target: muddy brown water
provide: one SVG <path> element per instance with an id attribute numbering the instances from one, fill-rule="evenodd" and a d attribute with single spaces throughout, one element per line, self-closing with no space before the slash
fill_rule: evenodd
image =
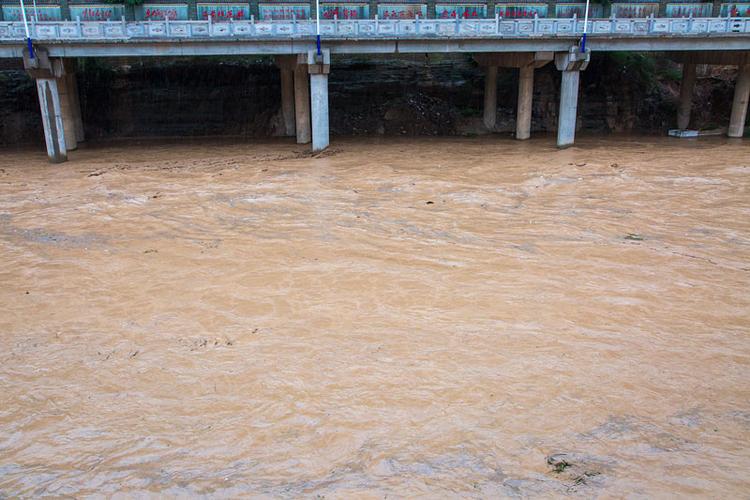
<path id="1" fill-rule="evenodd" d="M 70 162 L 51 166 L 40 151 L 2 151 L 0 166 L 0 497 L 113 495 L 324 497 L 669 496 L 747 497 L 750 488 L 750 141 L 583 137 L 576 147 L 558 152 L 547 137 L 522 143 L 501 139 L 336 140 L 331 152 L 314 158 L 292 143 L 129 143 L 92 147 L 72 153 Z"/>

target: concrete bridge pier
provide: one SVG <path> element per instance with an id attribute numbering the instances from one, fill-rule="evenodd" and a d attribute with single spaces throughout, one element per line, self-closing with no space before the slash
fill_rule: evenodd
<path id="1" fill-rule="evenodd" d="M 48 157 L 52 163 L 58 163 L 67 161 L 67 151 L 59 91 L 57 79 L 53 78 L 37 78 L 36 81 Z"/>
<path id="2" fill-rule="evenodd" d="M 497 113 L 497 81 L 498 67 L 493 65 L 485 67 L 485 83 L 483 109 L 483 122 L 485 127 L 490 131 L 495 130 Z"/>
<path id="3" fill-rule="evenodd" d="M 493 130 L 496 124 L 497 92 L 497 67 L 519 68 L 519 81 L 516 126 L 516 138 L 522 140 L 530 138 L 532 108 L 534 70 L 545 65 L 553 59 L 553 52 L 538 52 L 500 53 L 487 53 L 475 54 L 474 58 L 479 65 L 486 68 L 484 107 L 484 124 L 489 130 Z"/>
<path id="4" fill-rule="evenodd" d="M 739 66 L 738 76 L 736 81 L 733 102 L 731 111 L 730 122 L 727 134 L 730 137 L 743 137 L 748 108 L 748 101 L 750 97 L 750 64 L 744 64 Z"/>
<path id="5" fill-rule="evenodd" d="M 687 129 L 689 125 L 691 113 L 692 100 L 696 78 L 696 63 L 685 63 L 682 66 L 682 79 L 681 83 L 677 116 L 677 127 L 682 130 Z"/>
<path id="6" fill-rule="evenodd" d="M 532 110 L 534 72 L 535 67 L 532 65 L 526 65 L 519 68 L 519 80 L 516 123 L 516 139 L 521 140 L 525 140 L 530 138 Z"/>
<path id="7" fill-rule="evenodd" d="M 577 109 L 580 74 L 587 66 L 590 59 L 590 52 L 580 53 L 577 47 L 572 47 L 569 52 L 555 54 L 555 63 L 557 68 L 562 74 L 558 123 L 557 144 L 558 148 L 568 147 L 574 144 L 577 116 Z"/>
<path id="8" fill-rule="evenodd" d="M 295 136 L 296 130 L 295 116 L 294 73 L 296 66 L 296 56 L 276 56 L 276 64 L 279 68 L 280 72 L 281 96 L 281 104 L 284 132 L 284 136 Z"/>
<path id="9" fill-rule="evenodd" d="M 85 141 L 85 133 L 83 124 L 78 85 L 77 80 L 77 76 L 75 71 L 72 71 L 67 74 L 67 86 L 69 95 L 71 99 L 71 106 L 75 128 L 75 134 L 76 142 L 80 143 Z"/>
<path id="10" fill-rule="evenodd" d="M 302 54 L 297 57 L 297 63 L 294 69 L 294 102 L 295 120 L 296 142 L 299 144 L 306 144 L 311 142 L 310 103 L 309 80 L 310 82 L 307 65 L 307 54 Z"/>
<path id="11" fill-rule="evenodd" d="M 36 81 L 45 138 L 45 143 L 50 161 L 57 163 L 67 160 L 67 152 L 76 148 L 78 142 L 84 140 L 84 133 L 75 75 L 75 61 L 60 59 L 50 59 L 46 49 L 36 47 L 34 59 L 29 56 L 28 50 L 24 50 L 24 65 L 26 70 Z"/>
<path id="12" fill-rule="evenodd" d="M 313 51 L 308 52 L 308 70 L 310 77 L 310 85 L 312 120 L 312 152 L 318 152 L 324 150 L 329 146 L 329 122 L 328 89 L 328 75 L 330 71 L 330 50 L 323 50 L 320 55 Z"/>

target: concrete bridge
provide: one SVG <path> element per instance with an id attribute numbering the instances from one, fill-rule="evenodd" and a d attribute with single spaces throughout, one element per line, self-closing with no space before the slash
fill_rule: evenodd
<path id="1" fill-rule="evenodd" d="M 0 57 L 23 58 L 28 73 L 36 79 L 48 154 L 52 162 L 66 161 L 68 151 L 76 148 L 84 138 L 75 74 L 77 57 L 244 55 L 274 55 L 281 73 L 281 101 L 286 133 L 301 143 L 311 143 L 314 151 L 325 149 L 329 143 L 328 116 L 328 75 L 331 69 L 331 54 L 377 54 L 470 52 L 486 71 L 484 121 L 488 129 L 494 127 L 498 67 L 520 68 L 516 137 L 522 140 L 530 137 L 534 69 L 552 62 L 561 73 L 561 88 L 557 143 L 560 148 L 574 143 L 580 72 L 587 68 L 592 51 L 666 51 L 684 65 L 678 120 L 680 129 L 688 126 L 696 64 L 734 64 L 740 67 L 728 132 L 731 137 L 743 136 L 750 92 L 750 17 L 590 19 L 585 27 L 589 37 L 584 51 L 579 43 L 586 23 L 576 18 L 495 19 L 321 20 L 319 26 L 322 43 L 320 50 L 316 44 L 317 21 L 201 21 L 63 21 L 41 22 L 0 22 Z M 27 46 L 27 39 L 33 40 L 33 58 Z"/>

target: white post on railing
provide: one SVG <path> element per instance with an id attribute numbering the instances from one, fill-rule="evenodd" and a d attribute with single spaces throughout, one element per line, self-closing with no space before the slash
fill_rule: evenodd
<path id="1" fill-rule="evenodd" d="M 316 40 L 317 52 L 318 56 L 322 55 L 321 47 L 320 26 L 320 1 L 316 0 Z"/>
<path id="2" fill-rule="evenodd" d="M 25 7 L 23 0 L 20 0 L 20 3 L 25 32 L 29 51 L 30 58 L 34 60 L 34 54 L 33 47 L 28 26 L 27 18 L 26 14 Z"/>
<path id="3" fill-rule="evenodd" d="M 581 47 L 581 52 L 586 53 L 586 41 L 588 25 L 588 21 L 590 4 L 590 0 L 586 0 L 586 7 L 584 20 L 584 24 L 582 40 Z"/>
<path id="4" fill-rule="evenodd" d="M 416 14 L 415 17 L 415 33 L 417 33 L 418 34 L 420 32 L 419 27 L 419 14 Z"/>
<path id="5" fill-rule="evenodd" d="M 500 21 L 500 17 L 498 13 L 496 13 L 495 16 L 495 20 L 496 34 L 499 34 L 500 32 L 500 25 L 499 27 Z"/>

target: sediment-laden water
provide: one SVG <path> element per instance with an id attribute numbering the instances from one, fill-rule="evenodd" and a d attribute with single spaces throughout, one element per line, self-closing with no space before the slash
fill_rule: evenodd
<path id="1" fill-rule="evenodd" d="M 742 497 L 750 486 L 750 141 L 699 140 L 581 138 L 577 147 L 558 152 L 548 138 L 519 143 L 501 139 L 336 140 L 331 151 L 314 158 L 293 143 L 146 143 L 92 147 L 72 153 L 69 163 L 50 166 L 42 152 L 2 151 L 0 166 L 0 496 L 156 495 L 381 497 L 428 496 L 681 496 Z"/>

